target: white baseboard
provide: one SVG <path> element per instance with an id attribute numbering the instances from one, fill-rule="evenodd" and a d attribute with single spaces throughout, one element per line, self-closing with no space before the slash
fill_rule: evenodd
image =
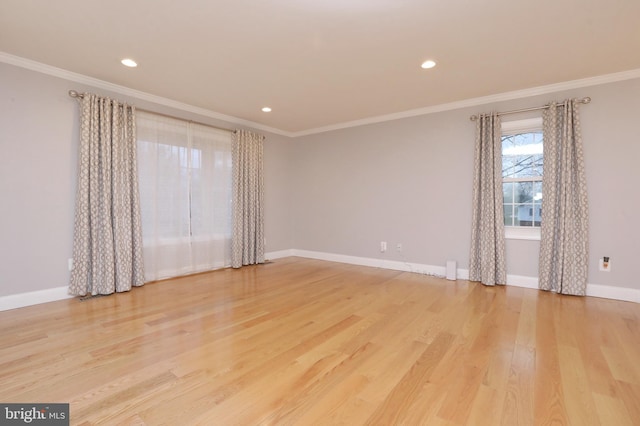
<path id="1" fill-rule="evenodd" d="M 601 285 L 597 284 L 587 284 L 587 296 L 597 297 L 625 301 L 640 303 L 640 290 L 636 289 Z"/>
<path id="2" fill-rule="evenodd" d="M 36 291 L 4 296 L 0 296 L 0 311 L 4 311 L 29 306 L 66 299 L 73 298 L 74 296 L 68 294 L 68 287 L 64 286 L 65 287 L 60 287 Z M 280 251 L 267 253 L 264 256 L 268 259 L 274 259 L 292 256 L 294 256 L 294 250 L 284 250 Z"/>
<path id="3" fill-rule="evenodd" d="M 265 260 L 270 260 L 282 258 L 287 257 L 295 256 L 294 251 L 293 249 L 287 249 L 289 250 L 285 250 L 270 252 L 265 253 Z"/>
<path id="4" fill-rule="evenodd" d="M 587 284 L 587 289 L 586 294 L 587 296 L 633 302 L 640 303 L 640 290 L 628 288 L 601 285 L 597 284 Z M 538 289 L 538 278 L 525 276 L 508 275 L 507 280 L 507 285 L 533 289 Z"/>
<path id="5" fill-rule="evenodd" d="M 538 278 L 536 277 L 525 276 L 513 275 L 507 275 L 507 285 L 511 286 L 518 287 L 533 289 L 538 289 Z"/>
<path id="6" fill-rule="evenodd" d="M 36 291 L 0 297 L 0 311 L 2 311 L 24 307 L 44 303 L 71 298 L 74 297 L 68 294 L 68 287 L 60 287 Z"/>
<path id="7" fill-rule="evenodd" d="M 336 254 L 312 251 L 293 249 L 291 251 L 293 256 L 309 258 L 363 266 L 376 267 L 386 269 L 416 273 L 440 277 L 444 278 L 446 274 L 446 266 L 438 266 L 401 261 L 360 257 Z M 468 279 L 469 274 L 468 270 L 458 268 L 456 275 L 458 279 Z"/>
<path id="8" fill-rule="evenodd" d="M 393 270 L 416 273 L 444 278 L 446 274 L 446 267 L 408 262 L 369 258 L 295 249 L 284 250 L 265 253 L 265 258 L 270 260 L 294 256 L 328 261 Z M 9 310 L 43 303 L 72 298 L 68 293 L 67 286 L 0 297 L 0 311 Z M 601 285 L 597 284 L 587 284 L 587 296 L 603 298 L 640 303 L 640 290 L 636 289 Z M 538 289 L 538 277 L 507 275 L 507 285 L 532 289 Z M 466 269 L 457 268 L 457 279 L 468 280 L 470 272 Z"/>
<path id="9" fill-rule="evenodd" d="M 283 251 L 290 256 L 295 256 L 350 264 L 417 273 L 445 278 L 446 267 L 390 260 L 360 257 L 312 251 L 295 249 Z M 587 296 L 603 298 L 640 303 L 640 289 L 635 289 L 594 284 L 587 284 Z M 513 275 L 507 275 L 507 285 L 512 286 L 533 289 L 538 289 L 538 278 L 536 277 Z M 465 280 L 469 280 L 469 271 L 466 269 L 457 268 L 457 279 Z"/>

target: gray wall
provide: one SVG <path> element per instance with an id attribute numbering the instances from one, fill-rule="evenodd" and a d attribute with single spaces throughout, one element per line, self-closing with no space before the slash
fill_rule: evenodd
<path id="1" fill-rule="evenodd" d="M 87 91 L 111 96 L 134 104 L 140 108 L 231 129 L 237 127 L 232 124 L 121 95 L 6 64 L 0 62 L 0 236 L 0 296 L 50 289 L 68 285 L 69 275 L 67 259 L 72 256 L 72 243 L 79 121 L 79 109 L 76 101 L 68 96 L 68 90 Z M 267 136 L 265 144 L 265 220 L 267 249 L 273 251 L 291 248 L 292 242 L 288 218 L 290 197 L 287 187 L 289 176 L 289 138 L 259 131 Z"/>
<path id="2" fill-rule="evenodd" d="M 268 133 L 265 149 L 266 238 L 268 251 L 297 249 L 444 266 L 445 260 L 456 259 L 460 268 L 468 268 L 471 186 L 474 127 L 468 116 L 480 112 L 527 107 L 570 97 L 592 96 L 594 102 L 581 108 L 591 219 L 589 283 L 640 289 L 633 273 L 635 258 L 640 252 L 640 235 L 636 222 L 640 209 L 640 168 L 637 164 L 640 153 L 640 79 L 581 89 L 335 131 L 293 139 Z M 89 87 L 66 80 L 0 63 L 0 296 L 67 286 L 68 280 L 67 259 L 71 257 L 78 135 L 78 110 L 76 102 L 67 95 L 68 90 L 91 91 L 134 103 L 140 108 L 229 128 L 234 125 L 182 111 Z M 508 274 L 536 277 L 537 273 L 537 241 L 508 240 L 507 245 Z M 612 272 L 598 272 L 597 260 L 605 254 L 612 258 Z M 388 253 L 379 253 L 379 241 L 389 242 Z M 403 243 L 402 254 L 395 252 L 395 243 Z M 509 116 L 504 119 L 520 119 L 526 116 Z"/>
<path id="3" fill-rule="evenodd" d="M 589 283 L 640 289 L 640 283 L 633 272 L 633 266 L 640 251 L 640 233 L 636 222 L 640 209 L 640 168 L 637 163 L 640 156 L 640 80 L 636 79 L 523 99 L 340 130 L 298 138 L 293 147 L 293 172 L 292 187 L 295 249 L 444 266 L 447 259 L 457 260 L 460 268 L 468 268 L 469 252 L 471 188 L 475 126 L 468 117 L 479 112 L 503 111 L 535 106 L 570 97 L 592 96 L 592 103 L 581 107 L 582 128 L 590 204 L 590 240 Z M 507 240 L 507 268 L 509 274 L 537 277 L 539 241 Z M 598 260 L 603 256 L 611 256 L 612 272 L 598 272 Z M 532 117 L 534 114 L 504 116 L 505 121 Z M 388 252 L 380 253 L 379 242 L 388 241 Z M 394 249 L 398 242 L 404 246 L 401 254 Z"/>

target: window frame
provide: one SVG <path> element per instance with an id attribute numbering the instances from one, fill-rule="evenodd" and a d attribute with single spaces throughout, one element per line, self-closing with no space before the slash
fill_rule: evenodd
<path id="1" fill-rule="evenodd" d="M 501 137 L 503 136 L 531 132 L 542 132 L 543 128 L 543 121 L 541 116 L 533 118 L 509 121 L 505 121 L 501 123 Z M 541 236 L 541 227 L 529 226 L 510 226 L 504 225 L 506 239 L 529 240 L 540 240 Z M 540 179 L 518 178 L 511 179 L 507 182 L 524 181 L 529 182 L 542 181 L 542 176 Z"/>

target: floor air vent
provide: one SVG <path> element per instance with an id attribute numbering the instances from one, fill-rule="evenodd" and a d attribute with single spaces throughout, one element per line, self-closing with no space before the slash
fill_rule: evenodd
<path id="1" fill-rule="evenodd" d="M 80 297 L 79 296 L 79 301 L 83 302 L 84 301 L 101 297 L 107 296 L 108 295 L 97 294 L 95 295 L 88 295 Z"/>

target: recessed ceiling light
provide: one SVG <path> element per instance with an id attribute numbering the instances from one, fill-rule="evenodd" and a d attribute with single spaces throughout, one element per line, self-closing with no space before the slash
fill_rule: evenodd
<path id="1" fill-rule="evenodd" d="M 262 110 L 264 112 L 270 112 L 273 110 L 269 107 L 263 107 Z"/>
<path id="2" fill-rule="evenodd" d="M 128 59 L 124 59 L 120 62 L 124 65 L 128 67 L 137 67 L 137 63 L 133 60 L 131 59 L 126 58 Z"/>
<path id="3" fill-rule="evenodd" d="M 432 68 L 436 66 L 436 62 L 432 60 L 428 60 L 424 62 L 423 62 L 421 66 L 424 69 L 428 69 Z"/>

